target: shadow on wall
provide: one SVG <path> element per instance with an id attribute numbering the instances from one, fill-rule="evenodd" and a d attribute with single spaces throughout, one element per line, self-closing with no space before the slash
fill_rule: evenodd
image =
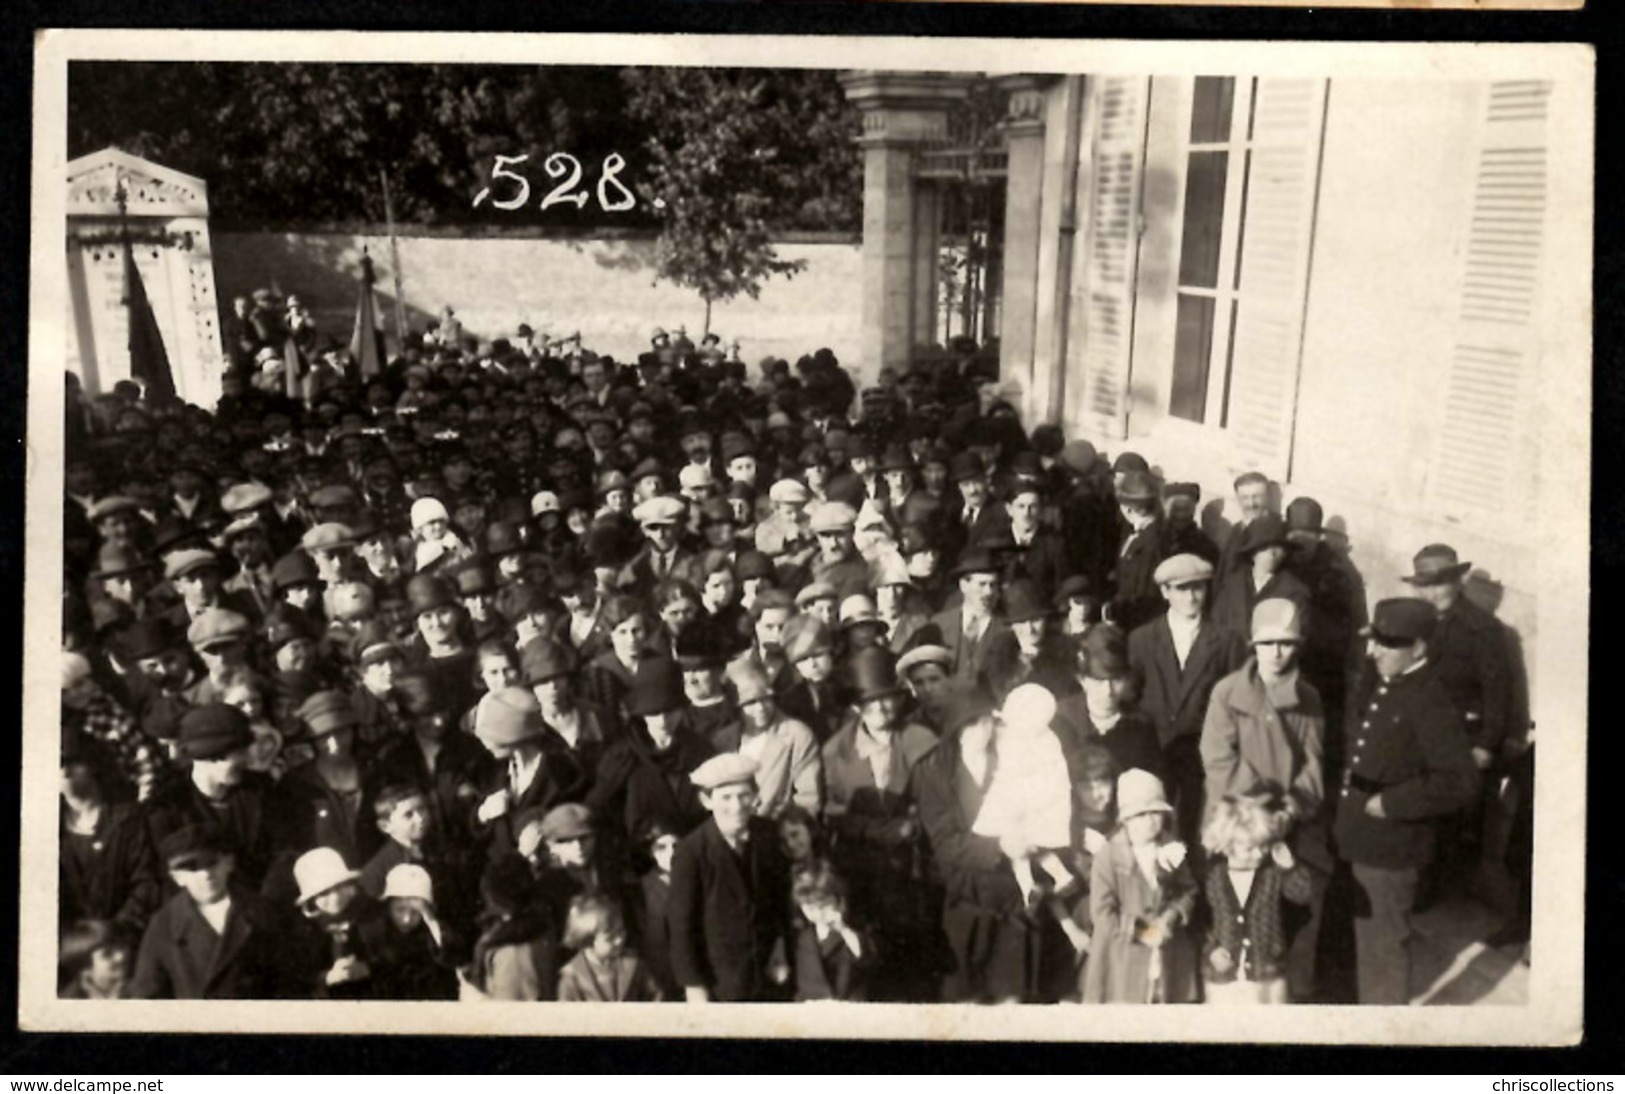
<path id="1" fill-rule="evenodd" d="M 351 235 L 220 233 L 213 238 L 215 273 L 223 320 L 231 315 L 234 297 L 251 295 L 258 288 L 271 288 L 282 296 L 297 295 L 313 313 L 319 333 L 347 346 L 353 329 L 361 277 L 362 245 Z M 398 352 L 394 319 L 395 304 L 385 255 L 373 248 L 376 307 L 391 355 Z M 405 310 L 408 328 L 421 331 L 435 315 L 408 304 Z"/>
<path id="2" fill-rule="evenodd" d="M 646 241 L 638 241 L 634 244 L 623 241 L 599 241 L 595 247 L 590 249 L 580 240 L 571 239 L 567 244 L 571 251 L 578 254 L 590 254 L 599 267 L 608 270 L 627 273 L 646 272 L 652 282 L 656 275 L 653 250 Z"/>

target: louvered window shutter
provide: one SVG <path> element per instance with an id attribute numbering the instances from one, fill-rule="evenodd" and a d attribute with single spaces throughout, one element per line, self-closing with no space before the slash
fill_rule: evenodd
<path id="1" fill-rule="evenodd" d="M 1290 475 L 1303 330 L 1328 82 L 1317 79 L 1258 79 L 1255 90 L 1240 249 L 1229 395 L 1223 425 L 1230 430 L 1241 461 L 1286 480 Z"/>
<path id="2" fill-rule="evenodd" d="M 1146 113 L 1150 81 L 1142 77 L 1102 77 L 1093 84 L 1088 202 L 1085 210 L 1088 228 L 1084 246 L 1084 291 L 1080 364 L 1082 379 L 1082 417 L 1089 434 L 1114 441 L 1126 437 L 1141 188 L 1144 165 Z"/>
<path id="3" fill-rule="evenodd" d="M 1517 508 L 1523 479 L 1514 475 L 1522 445 L 1524 392 L 1539 366 L 1540 349 L 1536 311 L 1548 200 L 1546 123 L 1551 86 L 1541 81 L 1491 83 L 1486 87 L 1483 136 L 1477 161 L 1461 284 L 1457 332 L 1429 476 L 1429 495 L 1446 515 L 1505 512 Z"/>

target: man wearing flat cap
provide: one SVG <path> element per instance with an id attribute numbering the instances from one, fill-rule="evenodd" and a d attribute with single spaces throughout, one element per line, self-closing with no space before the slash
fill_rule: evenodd
<path id="1" fill-rule="evenodd" d="M 622 590 L 647 602 L 652 602 L 656 590 L 662 582 L 675 578 L 689 578 L 694 555 L 680 543 L 682 523 L 685 519 L 688 507 L 683 500 L 669 495 L 660 495 L 642 503 L 633 510 L 632 517 L 641 527 L 646 543 L 619 575 L 618 584 Z"/>
<path id="2" fill-rule="evenodd" d="M 1430 642 L 1436 630 L 1437 612 L 1429 602 L 1415 597 L 1379 601 L 1367 629 L 1369 666 L 1355 694 L 1346 762 L 1336 793 L 1334 836 L 1340 858 L 1350 863 L 1357 889 L 1355 927 L 1358 998 L 1361 1004 L 1405 1005 L 1411 1000 L 1409 939 L 1419 877 L 1436 853 L 1433 821 L 1469 805 L 1478 791 L 1478 773 L 1460 715 L 1453 706 L 1431 655 Z"/>
<path id="3" fill-rule="evenodd" d="M 280 857 L 299 846 L 289 802 L 268 775 L 248 769 L 249 750 L 255 739 L 246 714 L 224 702 L 211 702 L 189 709 L 179 718 L 179 744 L 188 767 L 158 790 L 145 806 L 146 822 L 154 846 L 161 846 L 168 836 L 191 825 L 201 825 L 231 845 L 237 878 L 250 887 L 266 886 L 267 896 L 277 887 L 270 876 Z"/>
<path id="4" fill-rule="evenodd" d="M 1196 555 L 1178 555 L 1161 562 L 1153 577 L 1168 607 L 1160 617 L 1129 632 L 1129 663 L 1139 683 L 1139 708 L 1156 727 L 1163 758 L 1165 784 L 1174 801 L 1181 839 L 1195 842 L 1202 818 L 1204 775 L 1199 745 L 1210 696 L 1217 682 L 1242 666 L 1247 654 L 1244 637 L 1215 625 L 1206 612 L 1215 567 Z"/>
<path id="5" fill-rule="evenodd" d="M 689 775 L 711 817 L 679 841 L 673 860 L 668 918 L 673 972 L 688 1002 L 767 1001 L 784 997 L 788 968 L 781 953 L 775 960 L 775 949 L 788 943 L 790 922 L 790 877 L 774 824 L 757 816 L 756 762 L 738 753 L 723 753 L 704 762 Z"/>
<path id="6" fill-rule="evenodd" d="M 267 999 L 280 995 L 283 979 L 278 970 L 280 942 L 272 905 L 260 898 L 238 875 L 233 847 L 215 827 L 189 824 L 166 834 L 157 844 L 158 855 L 174 893 L 146 925 L 127 997 L 139 999 Z"/>
<path id="7" fill-rule="evenodd" d="M 854 531 L 858 515 L 856 510 L 845 502 L 831 501 L 816 506 L 812 509 L 810 528 L 818 543 L 818 554 L 811 564 L 811 581 L 832 586 L 840 598 L 867 590 L 869 583 L 869 567 L 857 551 L 854 541 Z"/>

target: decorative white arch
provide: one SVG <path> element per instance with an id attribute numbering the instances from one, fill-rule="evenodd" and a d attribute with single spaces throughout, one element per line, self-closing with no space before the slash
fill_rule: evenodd
<path id="1" fill-rule="evenodd" d="M 207 187 L 205 181 L 111 147 L 67 164 L 67 254 L 70 294 L 70 333 L 65 351 L 67 367 L 79 375 L 88 394 L 98 394 L 130 375 L 128 328 L 120 237 L 121 220 L 117 194 L 122 183 L 135 258 L 161 332 L 180 398 L 210 408 L 217 401 L 225 362 L 208 225 Z"/>

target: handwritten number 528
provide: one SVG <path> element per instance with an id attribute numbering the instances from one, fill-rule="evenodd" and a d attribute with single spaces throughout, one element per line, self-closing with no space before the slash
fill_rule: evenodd
<path id="1" fill-rule="evenodd" d="M 543 162 L 544 170 L 551 179 L 562 180 L 542 200 L 539 207 L 544 210 L 556 204 L 571 203 L 578 209 L 585 206 L 591 196 L 585 191 L 573 192 L 580 183 L 583 173 L 579 160 L 567 153 L 554 153 Z M 527 161 L 530 157 L 525 154 L 517 156 L 497 155 L 491 176 L 493 186 L 499 181 L 515 183 L 518 191 L 509 199 L 491 198 L 492 186 L 485 187 L 474 197 L 473 206 L 478 207 L 489 198 L 494 208 L 510 211 L 523 207 L 530 199 L 530 183 L 526 177 L 509 169 Z M 624 212 L 636 207 L 636 196 L 619 180 L 619 173 L 627 165 L 620 153 L 611 153 L 605 158 L 596 189 L 599 204 L 605 212 Z"/>

